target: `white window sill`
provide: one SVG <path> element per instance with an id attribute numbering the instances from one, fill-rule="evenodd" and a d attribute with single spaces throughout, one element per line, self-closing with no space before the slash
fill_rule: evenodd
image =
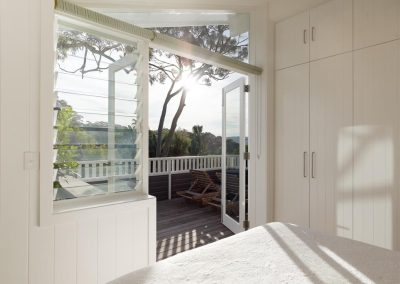
<path id="1" fill-rule="evenodd" d="M 65 200 L 54 202 L 53 213 L 47 221 L 41 223 L 43 226 L 68 222 L 72 222 L 81 219 L 82 217 L 89 218 L 96 218 L 102 215 L 107 215 L 112 214 L 121 210 L 129 209 L 131 210 L 137 208 L 137 209 L 156 206 L 156 198 L 150 195 L 145 194 L 141 192 L 125 192 L 113 194 L 94 196 L 69 200 Z"/>
<path id="2" fill-rule="evenodd" d="M 121 193 L 104 194 L 95 196 L 91 196 L 74 199 L 55 201 L 53 209 L 54 214 L 59 214 L 73 211 L 82 210 L 106 206 L 114 205 L 124 203 L 134 202 L 146 200 L 153 197 L 143 193 L 139 192 L 119 192 Z"/>

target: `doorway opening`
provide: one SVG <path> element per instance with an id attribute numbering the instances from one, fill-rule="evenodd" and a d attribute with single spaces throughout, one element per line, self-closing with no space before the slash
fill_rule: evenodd
<path id="1" fill-rule="evenodd" d="M 192 105 L 187 102 L 188 122 L 193 124 L 192 130 L 181 128 L 176 131 L 177 135 L 173 143 L 173 152 L 165 157 L 150 157 L 149 186 L 149 193 L 157 197 L 157 259 L 161 260 L 181 252 L 196 248 L 227 237 L 244 230 L 247 217 L 248 162 L 246 155 L 248 151 L 247 114 L 247 94 L 245 90 L 246 77 L 232 72 L 232 78 L 223 81 L 214 88 L 214 100 Z M 196 116 L 190 108 L 212 109 L 212 104 L 216 104 L 219 111 L 205 111 L 202 121 L 194 120 Z M 219 125 L 214 131 L 206 122 L 213 116 Z M 188 92 L 187 96 L 197 96 Z M 150 114 L 153 107 L 150 102 Z M 181 124 L 185 123 L 184 115 Z"/>
<path id="2" fill-rule="evenodd" d="M 157 198 L 157 259 L 160 260 L 181 252 L 207 244 L 244 230 L 247 218 L 247 162 L 248 142 L 247 111 L 248 101 L 245 89 L 248 79 L 245 75 L 221 68 L 212 59 L 205 63 L 174 54 L 167 50 L 154 48 L 150 50 L 149 75 L 150 80 L 149 91 L 149 193 Z M 249 62 L 249 15 L 229 12 L 208 12 L 144 11 L 133 12 L 124 13 L 112 12 L 108 15 L 142 27 L 150 29 L 158 33 L 165 34 L 243 62 Z"/>
<path id="3" fill-rule="evenodd" d="M 149 89 L 149 155 L 149 194 L 157 197 L 157 259 L 161 260 L 181 252 L 205 245 L 243 231 L 247 215 L 247 165 L 246 154 L 248 150 L 248 110 L 248 95 L 246 91 L 247 77 L 238 73 L 186 59 L 159 51 L 153 51 L 158 57 L 153 63 L 162 63 L 161 67 L 150 66 L 150 71 L 154 77 Z M 171 84 L 165 83 L 166 78 L 162 78 L 162 73 L 179 74 L 171 66 L 186 60 L 190 62 L 188 67 L 183 66 L 179 71 L 186 77 Z M 193 76 L 201 68 L 208 68 L 208 72 L 217 73 L 219 77 L 211 77 L 206 73 L 193 80 Z M 182 93 L 173 94 L 182 88 Z"/>

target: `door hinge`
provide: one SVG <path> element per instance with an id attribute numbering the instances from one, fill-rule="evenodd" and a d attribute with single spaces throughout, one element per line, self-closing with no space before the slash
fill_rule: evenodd
<path id="1" fill-rule="evenodd" d="M 250 228 L 250 224 L 249 220 L 245 220 L 244 222 L 243 220 L 243 227 L 246 231 L 247 230 Z"/>
<path id="2" fill-rule="evenodd" d="M 244 92 L 248 93 L 249 91 L 250 93 L 250 85 L 244 85 Z"/>
<path id="3" fill-rule="evenodd" d="M 248 152 L 244 152 L 243 159 L 246 160 L 250 160 L 250 153 Z"/>

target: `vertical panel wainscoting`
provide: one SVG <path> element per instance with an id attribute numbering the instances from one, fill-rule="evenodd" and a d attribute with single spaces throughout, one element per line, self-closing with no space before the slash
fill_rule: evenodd
<path id="1" fill-rule="evenodd" d="M 98 283 L 105 283 L 110 280 L 115 278 L 116 272 L 115 262 L 116 242 L 116 227 L 115 216 L 106 216 L 99 219 L 98 224 Z"/>
<path id="2" fill-rule="evenodd" d="M 400 182 L 399 176 L 400 146 L 399 112 L 400 104 L 400 40 L 363 49 L 355 52 L 354 61 L 354 158 L 354 239 L 391 249 L 395 248 L 399 249 L 397 242 L 399 238 L 397 212 L 399 205 L 398 197 Z"/>
<path id="3" fill-rule="evenodd" d="M 31 228 L 30 273 L 30 283 L 43 284 L 47 283 L 66 284 L 78 283 L 76 284 L 106 283 L 122 275 L 143 267 L 155 262 L 156 236 L 156 220 L 155 215 L 156 205 L 155 198 L 144 201 L 138 207 L 133 204 L 131 208 L 117 209 L 113 214 L 84 218 L 78 221 L 63 223 L 45 227 L 35 227 Z"/>
<path id="4" fill-rule="evenodd" d="M 351 238 L 374 245 L 400 251 L 400 150 L 400 0 L 332 0 L 310 10 L 310 31 L 291 24 L 305 13 L 297 15 L 276 24 L 276 40 L 284 45 L 276 53 L 277 68 L 288 67 L 276 72 L 276 150 L 276 198 L 275 219 L 305 224 L 298 216 L 310 217 L 310 228 Z M 298 79 L 304 81 L 309 78 L 282 76 L 294 72 L 303 58 L 293 47 L 306 45 L 310 41 L 310 112 L 299 116 L 298 109 L 304 107 L 296 101 L 305 92 L 298 84 Z M 310 115 L 310 156 L 306 150 L 297 149 L 302 142 L 304 129 L 301 134 L 296 133 L 300 127 L 290 127 Z M 307 164 L 309 171 L 303 171 L 303 178 L 310 176 L 310 199 L 303 201 L 297 196 L 301 190 L 307 194 L 301 181 L 302 170 L 307 169 Z M 279 66 L 280 58 L 293 59 L 285 66 Z M 296 111 L 284 111 L 293 105 Z M 310 204 L 310 210 L 298 210 Z M 303 154 L 304 164 L 300 163 Z M 294 45 L 287 39 L 294 40 Z M 289 98 L 286 93 L 293 94 Z"/>

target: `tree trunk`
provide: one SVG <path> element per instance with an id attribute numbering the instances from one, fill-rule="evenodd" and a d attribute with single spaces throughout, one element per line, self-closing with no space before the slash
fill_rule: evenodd
<path id="1" fill-rule="evenodd" d="M 160 157 L 162 152 L 162 134 L 164 126 L 165 118 L 168 104 L 171 98 L 169 94 L 168 94 L 164 102 L 163 107 L 161 114 L 158 128 L 157 133 L 156 153 L 156 157 Z"/>
<path id="2" fill-rule="evenodd" d="M 184 89 L 183 88 L 182 93 L 180 100 L 180 103 L 178 109 L 175 114 L 171 124 L 171 126 L 162 148 L 162 156 L 168 156 L 170 146 L 171 146 L 173 138 L 177 125 L 178 120 L 185 106 L 186 94 L 186 90 Z"/>

